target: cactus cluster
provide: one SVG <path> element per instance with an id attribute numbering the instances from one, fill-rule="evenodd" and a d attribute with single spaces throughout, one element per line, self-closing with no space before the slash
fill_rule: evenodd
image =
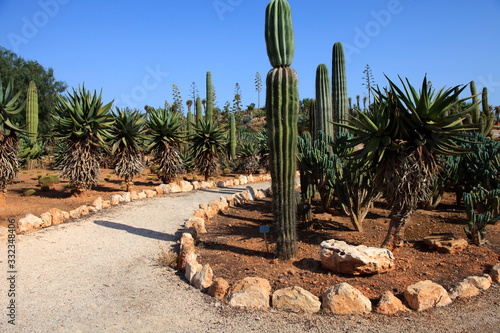
<path id="1" fill-rule="evenodd" d="M 467 236 L 467 237 L 473 241 L 475 245 L 479 246 L 484 245 L 486 233 L 486 226 L 491 223 L 494 223 L 500 220 L 500 215 L 498 215 L 498 210 L 500 195 L 500 191 L 498 190 L 487 191 L 480 187 L 476 187 L 470 193 L 464 193 L 463 196 L 465 206 L 465 210 L 469 221 L 468 226 L 463 228 Z"/>
<path id="2" fill-rule="evenodd" d="M 266 83 L 266 109 L 268 125 L 268 135 L 270 154 L 270 165 L 272 181 L 273 203 L 273 214 L 278 233 L 277 253 L 280 258 L 286 260 L 293 258 L 297 253 L 296 232 L 296 217 L 295 184 L 297 134 L 297 127 L 299 108 L 298 83 L 298 77 L 296 73 L 290 66 L 292 62 L 294 53 L 294 40 L 290 6 L 286 0 L 272 0 L 266 8 L 265 35 L 267 51 L 271 64 L 274 68 L 268 73 Z"/>

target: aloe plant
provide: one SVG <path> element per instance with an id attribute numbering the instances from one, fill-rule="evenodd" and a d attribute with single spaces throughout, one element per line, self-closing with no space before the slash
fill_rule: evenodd
<path id="1" fill-rule="evenodd" d="M 219 168 L 219 159 L 224 155 L 227 141 L 226 134 L 228 129 L 217 121 L 207 121 L 203 119 L 194 127 L 194 133 L 190 140 L 192 145 L 191 148 L 191 153 L 195 156 L 196 166 L 200 172 L 205 175 L 205 180 L 208 180 L 211 174 L 215 173 Z"/>
<path id="2" fill-rule="evenodd" d="M 387 201 L 392 204 L 391 219 L 387 235 L 383 243 L 383 247 L 392 248 L 401 245 L 404 237 L 404 228 L 419 203 L 427 201 L 432 192 L 432 184 L 439 171 L 436 154 L 451 155 L 462 154 L 470 152 L 455 142 L 467 140 L 468 135 L 463 132 L 475 128 L 461 123 L 475 105 L 468 109 L 451 115 L 449 110 L 464 99 L 457 102 L 456 95 L 461 93 L 466 87 L 442 89 L 436 93 L 428 84 L 425 77 L 419 94 L 407 81 L 400 80 L 403 85 L 402 89 L 389 80 L 389 88 L 383 91 L 375 89 L 375 105 L 369 114 L 358 111 L 358 119 L 352 118 L 347 125 L 338 124 L 352 131 L 355 136 L 349 143 L 353 147 L 363 143 L 362 148 L 352 154 L 361 160 L 363 167 L 373 168 L 376 176 L 376 185 L 383 189 Z"/>
<path id="3" fill-rule="evenodd" d="M 110 113 L 113 101 L 103 106 L 102 99 L 102 91 L 98 96 L 95 90 L 93 95 L 83 86 L 73 90 L 73 94 L 69 93 L 64 97 L 58 96 L 58 101 L 56 105 L 54 118 L 56 126 L 55 138 L 67 143 L 67 153 L 57 160 L 56 168 L 60 170 L 60 176 L 69 179 L 70 186 L 74 188 L 76 195 L 80 195 L 97 184 L 100 172 L 100 165 L 103 155 L 103 149 L 107 151 L 106 139 L 110 138 L 110 130 L 113 124 L 113 120 Z"/>
<path id="4" fill-rule="evenodd" d="M 127 191 L 131 193 L 134 185 L 133 178 L 141 174 L 144 167 L 144 145 L 147 139 L 146 132 L 146 119 L 145 115 L 136 111 L 130 111 L 117 108 L 113 114 L 114 118 L 114 122 L 113 126 L 110 130 L 110 137 L 111 153 L 114 158 L 114 169 L 116 174 L 124 179 L 127 185 Z"/>
<path id="5" fill-rule="evenodd" d="M 12 123 L 13 116 L 15 116 L 23 110 L 24 106 L 20 101 L 19 98 L 21 91 L 15 93 L 12 79 L 4 90 L 1 78 L 0 80 L 0 192 L 0 207 L 5 205 L 5 199 L 7 192 L 6 188 L 16 176 L 19 170 L 19 163 L 17 147 L 18 141 L 17 134 L 24 131 L 22 129 Z"/>
<path id="6" fill-rule="evenodd" d="M 180 115 L 166 108 L 159 108 L 150 113 L 148 124 L 148 134 L 151 138 L 151 142 L 146 150 L 153 153 L 153 163 L 159 166 L 158 171 L 158 175 L 161 181 L 165 183 L 170 183 L 183 169 L 183 163 L 180 154 L 180 148 L 184 141 L 184 133 L 181 128 Z"/>

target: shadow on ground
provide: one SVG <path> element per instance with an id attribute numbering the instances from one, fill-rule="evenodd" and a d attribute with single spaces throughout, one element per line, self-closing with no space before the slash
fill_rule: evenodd
<path id="1" fill-rule="evenodd" d="M 169 234 L 148 229 L 142 228 L 138 228 L 120 223 L 100 220 L 96 220 L 94 223 L 101 226 L 118 230 L 122 230 L 132 234 L 144 237 L 163 241 L 167 241 L 174 242 L 178 239 L 178 235 L 174 234 Z"/>

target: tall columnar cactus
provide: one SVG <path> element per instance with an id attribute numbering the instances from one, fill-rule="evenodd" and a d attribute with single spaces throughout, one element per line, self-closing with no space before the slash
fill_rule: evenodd
<path id="1" fill-rule="evenodd" d="M 206 75 L 206 99 L 207 103 L 205 112 L 206 114 L 206 121 L 212 121 L 213 119 L 214 98 L 213 93 L 212 75 L 210 71 L 208 71 Z"/>
<path id="2" fill-rule="evenodd" d="M 230 125 L 230 156 L 231 160 L 234 160 L 236 157 L 236 124 L 234 114 L 231 113 L 229 117 Z"/>
<path id="3" fill-rule="evenodd" d="M 488 103 L 488 94 L 487 89 L 488 88 L 484 87 L 482 93 L 482 111 L 480 123 L 480 129 L 484 137 L 490 137 L 492 133 L 493 126 L 495 118 L 495 116 L 493 112 L 491 112 Z"/>
<path id="4" fill-rule="evenodd" d="M 34 81 L 30 81 L 28 89 L 26 107 L 26 115 L 27 129 L 29 133 L 29 143 L 30 151 L 29 156 L 35 156 L 38 152 L 37 138 L 38 130 L 38 100 L 37 89 Z M 27 161 L 27 169 L 34 169 L 36 161 L 33 159 Z"/>
<path id="5" fill-rule="evenodd" d="M 268 133 L 270 153 L 270 165 L 272 181 L 274 219 L 278 234 L 277 250 L 279 258 L 286 260 L 293 258 L 297 253 L 296 230 L 296 209 L 295 182 L 297 139 L 297 126 L 299 107 L 298 84 L 298 77 L 295 71 L 290 67 L 294 52 L 294 40 L 290 6 L 286 0 L 271 0 L 266 9 L 265 36 L 268 55 L 271 63 L 274 68 L 268 73 L 266 83 L 266 109 L 268 125 Z"/>
<path id="6" fill-rule="evenodd" d="M 194 132 L 193 125 L 194 127 L 193 119 L 193 115 L 191 111 L 192 110 L 188 110 L 186 122 L 186 133 L 187 139 L 184 146 L 185 152 L 188 152 L 189 148 L 190 148 L 189 139 L 192 136 Z"/>
<path id="7" fill-rule="evenodd" d="M 313 99 L 310 101 L 309 108 L 309 131 L 311 135 L 311 139 L 313 143 L 317 138 L 317 134 L 319 130 L 317 127 L 317 123 L 316 118 L 317 118 L 316 105 L 316 101 L 317 100 Z"/>
<path id="8" fill-rule="evenodd" d="M 195 106 L 196 116 L 196 123 L 198 126 L 200 122 L 203 118 L 203 113 L 202 102 L 200 97 L 197 97 Z"/>
<path id="9" fill-rule="evenodd" d="M 336 42 L 333 47 L 332 58 L 332 95 L 333 117 L 335 122 L 346 124 L 348 120 L 349 111 L 347 90 L 346 73 L 345 59 L 343 46 L 340 42 Z M 343 127 L 335 126 L 335 134 L 339 131 L 344 132 L 347 130 Z"/>
<path id="10" fill-rule="evenodd" d="M 494 115 L 489 109 L 487 91 L 486 87 L 483 88 L 482 95 L 482 111 L 480 110 L 480 106 L 479 95 L 477 92 L 476 86 L 474 81 L 471 81 L 470 84 L 471 95 L 473 96 L 473 102 L 474 108 L 471 114 L 471 119 L 473 123 L 479 126 L 479 131 L 482 135 L 486 137 L 491 136 L 492 131 L 494 122 Z"/>
<path id="11" fill-rule="evenodd" d="M 316 122 L 316 130 L 319 131 L 320 130 L 324 132 L 327 138 L 330 136 L 334 137 L 334 126 L 332 123 L 333 119 L 332 100 L 332 95 L 331 91 L 330 80 L 327 67 L 325 64 L 321 64 L 317 67 L 316 76 L 316 114 L 315 118 Z"/>

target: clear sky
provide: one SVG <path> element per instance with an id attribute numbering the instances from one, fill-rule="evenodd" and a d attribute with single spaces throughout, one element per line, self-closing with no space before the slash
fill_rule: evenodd
<path id="1" fill-rule="evenodd" d="M 189 1 L 153 0 L 132 1 L 128 0 L 0 0 L 0 45 L 13 51 L 23 58 L 37 61 L 45 67 L 52 67 L 58 80 L 65 81 L 69 87 L 75 87 L 84 82 L 87 89 L 103 90 L 104 103 L 115 99 L 115 106 L 124 107 L 162 106 L 166 100 L 172 104 L 172 83 L 179 87 L 184 102 L 191 98 L 191 83 L 195 82 L 201 97 L 205 98 L 205 77 L 208 70 L 212 72 L 218 106 L 222 108 L 226 101 L 233 102 L 235 83 L 240 83 L 243 105 L 259 102 L 254 83 L 256 72 L 260 72 L 263 82 L 260 105 L 265 104 L 265 77 L 271 67 L 267 57 L 264 36 L 265 8 L 269 0 L 193 0 Z M 377 85 L 386 86 L 385 74 L 395 81 L 397 76 L 408 77 L 413 85 L 420 86 L 425 73 L 435 88 L 465 84 L 474 79 L 479 90 L 486 86 L 489 92 L 489 105 L 500 105 L 500 0 L 290 0 L 295 37 L 295 56 L 292 66 L 298 73 L 300 98 L 315 98 L 315 68 L 323 62 L 331 69 L 333 43 L 338 41 L 344 44 L 347 66 L 348 95 L 355 100 L 356 95 L 366 96 L 366 88 L 362 85 L 364 67 L 369 63 Z"/>

